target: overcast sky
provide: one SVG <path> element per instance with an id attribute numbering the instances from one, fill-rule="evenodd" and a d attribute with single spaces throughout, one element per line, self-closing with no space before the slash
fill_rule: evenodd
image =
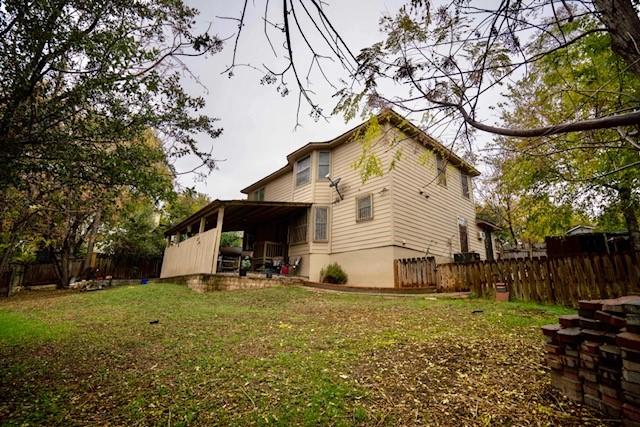
<path id="1" fill-rule="evenodd" d="M 222 136 L 214 140 L 206 137 L 199 138 L 201 149 L 211 149 L 215 158 L 219 159 L 218 168 L 203 181 L 195 180 L 193 175 L 186 175 L 179 178 L 181 185 L 192 186 L 213 198 L 225 199 L 242 198 L 241 189 L 284 165 L 286 155 L 308 142 L 329 140 L 361 122 L 359 118 L 347 124 L 341 116 L 317 122 L 310 118 L 306 108 L 301 116 L 302 127 L 295 128 L 297 96 L 292 85 L 290 95 L 283 97 L 277 94 L 275 86 L 260 85 L 261 74 L 249 68 L 237 68 L 232 79 L 222 73 L 231 62 L 233 51 L 233 39 L 228 39 L 222 52 L 208 58 L 192 58 L 186 64 L 200 82 L 185 78 L 185 85 L 190 93 L 203 95 L 207 103 L 205 113 L 220 119 L 219 126 L 224 128 Z M 383 38 L 378 29 L 378 21 L 384 13 L 394 12 L 405 2 L 400 0 L 360 0 L 340 1 L 334 0 L 329 2 L 326 13 L 355 53 Z M 261 19 L 264 6 L 263 1 L 250 2 L 247 11 L 247 24 L 243 29 L 237 53 L 236 63 L 250 63 L 259 66 L 263 63 L 277 64 L 264 35 Z M 200 11 L 198 25 L 202 30 L 211 24 L 211 32 L 222 38 L 232 37 L 237 30 L 237 22 L 219 17 L 240 16 L 242 1 L 220 1 L 186 0 Z M 320 79 L 313 79 L 313 87 L 327 112 L 336 104 L 331 97 L 334 91 Z M 178 162 L 179 169 L 186 170 L 195 162 L 191 159 Z M 274 43 L 279 40 L 277 34 L 273 34 Z M 275 15 L 272 20 L 282 21 Z M 280 11 L 274 7 L 274 14 Z"/>

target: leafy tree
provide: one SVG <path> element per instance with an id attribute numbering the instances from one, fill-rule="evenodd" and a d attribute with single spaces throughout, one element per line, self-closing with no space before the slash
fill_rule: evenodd
<path id="1" fill-rule="evenodd" d="M 615 209 L 621 212 L 636 248 L 640 249 L 640 232 L 636 213 L 640 206 L 638 196 L 640 153 L 634 138 L 624 129 L 602 129 L 585 132 L 526 139 L 502 138 L 497 141 L 497 148 L 505 154 L 497 178 L 503 181 L 513 192 L 529 199 L 547 197 L 554 200 L 556 206 L 569 205 L 588 213 L 593 217 L 607 210 Z M 627 70 L 626 64 L 610 49 L 609 35 L 595 32 L 581 38 L 561 54 L 550 54 L 538 62 L 527 77 L 509 90 L 510 105 L 503 106 L 504 123 L 518 127 L 535 127 L 555 123 L 568 117 L 580 120 L 593 115 L 609 115 L 616 111 L 635 109 L 640 99 L 640 78 Z M 596 24 L 588 19 L 580 19 L 563 28 L 570 37 L 573 31 L 585 33 Z M 547 43 L 543 37 L 539 44 Z"/>
<path id="2" fill-rule="evenodd" d="M 221 132 L 214 127 L 215 119 L 195 113 L 205 105 L 202 98 L 189 96 L 180 86 L 180 74 L 175 69 L 181 57 L 214 53 L 220 50 L 222 42 L 206 33 L 197 35 L 193 33 L 194 18 L 198 12 L 181 1 L 75 0 L 52 0 L 36 1 L 8 0 L 0 9 L 0 135 L 2 146 L 0 152 L 0 190 L 24 180 L 32 173 L 45 173 L 53 179 L 65 180 L 70 172 L 90 182 L 137 186 L 145 178 L 146 151 L 140 144 L 141 138 L 148 129 L 154 129 L 172 143 L 166 147 L 168 156 L 180 156 L 193 152 L 212 168 L 214 159 L 197 148 L 194 135 L 201 132 L 215 139 Z"/>
<path id="3" fill-rule="evenodd" d="M 221 235 L 221 239 L 220 246 L 223 247 L 242 247 L 242 235 L 238 232 L 223 232 Z"/>
<path id="4" fill-rule="evenodd" d="M 100 243 L 105 252 L 117 258 L 146 259 L 161 257 L 165 246 L 165 240 L 159 223 L 161 214 L 153 200 L 148 197 L 142 196 L 134 197 L 130 196 L 125 199 L 103 228 L 102 232 L 103 236 Z"/>
<path id="5" fill-rule="evenodd" d="M 181 70 L 185 70 L 181 57 L 215 54 L 222 46 L 221 41 L 208 33 L 196 34 L 193 30 L 197 11 L 180 1 L 70 0 L 17 1 L 8 0 L 0 8 L 0 171 L 0 201 L 18 201 L 14 207 L 0 206 L 0 271 L 23 246 L 45 245 L 55 258 L 62 285 L 68 283 L 69 259 L 92 247 L 102 221 L 117 204 L 120 193 L 145 195 L 159 201 L 170 190 L 174 171 L 171 160 L 190 154 L 197 156 L 210 169 L 215 163 L 208 150 L 199 150 L 194 137 L 199 133 L 215 138 L 222 132 L 214 126 L 216 119 L 200 114 L 205 100 L 187 94 L 181 86 Z"/>
<path id="6" fill-rule="evenodd" d="M 210 199 L 206 195 L 199 193 L 193 188 L 187 188 L 178 193 L 174 193 L 166 203 L 163 208 L 162 218 L 161 221 L 162 225 L 167 227 L 181 221 L 210 203 Z"/>

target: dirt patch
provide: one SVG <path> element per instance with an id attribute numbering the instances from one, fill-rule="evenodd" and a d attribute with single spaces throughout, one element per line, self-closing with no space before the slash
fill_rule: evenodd
<path id="1" fill-rule="evenodd" d="M 370 394 L 364 403 L 384 413 L 380 423 L 404 425 L 559 425 L 566 426 L 607 425 L 600 415 L 586 408 L 568 401 L 551 389 L 547 369 L 541 364 L 542 356 L 538 346 L 532 346 L 530 340 L 511 337 L 507 340 L 495 337 L 458 339 L 454 336 L 441 338 L 425 343 L 407 343 L 373 352 L 367 360 L 356 367 L 353 374 L 358 384 L 368 390 Z"/>

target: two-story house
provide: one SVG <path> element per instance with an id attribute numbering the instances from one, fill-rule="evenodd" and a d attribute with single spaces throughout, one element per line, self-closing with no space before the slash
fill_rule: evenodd
<path id="1" fill-rule="evenodd" d="M 244 248 L 251 251 L 257 269 L 266 261 L 281 257 L 299 265 L 296 274 L 317 282 L 320 278 L 320 270 L 329 263 L 337 262 L 348 274 L 350 286 L 390 287 L 394 286 L 393 259 L 432 256 L 439 262 L 451 262 L 457 253 L 477 253 L 482 259 L 486 258 L 484 234 L 476 225 L 472 178 L 480 174 L 477 170 L 444 146 L 392 110 L 385 110 L 374 118 L 329 141 L 308 143 L 288 155 L 286 165 L 242 190 L 248 199 L 233 201 L 216 201 L 167 231 L 167 235 L 176 246 L 183 246 L 182 255 L 173 257 L 176 268 L 163 268 L 163 277 L 191 272 L 215 272 L 219 267 L 211 266 L 211 258 L 218 261 L 220 231 L 240 230 L 244 232 Z M 187 244 L 190 239 L 211 231 L 219 237 L 209 236 L 207 242 Z M 210 256 L 202 258 L 203 246 Z M 202 260 L 191 266 L 190 258 Z"/>

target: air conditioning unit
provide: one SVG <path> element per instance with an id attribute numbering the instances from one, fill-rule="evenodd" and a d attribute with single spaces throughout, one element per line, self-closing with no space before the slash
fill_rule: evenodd
<path id="1" fill-rule="evenodd" d="M 460 253 L 454 253 L 454 262 L 459 264 L 475 262 L 476 261 L 480 261 L 480 254 L 476 252 L 462 252 Z"/>

